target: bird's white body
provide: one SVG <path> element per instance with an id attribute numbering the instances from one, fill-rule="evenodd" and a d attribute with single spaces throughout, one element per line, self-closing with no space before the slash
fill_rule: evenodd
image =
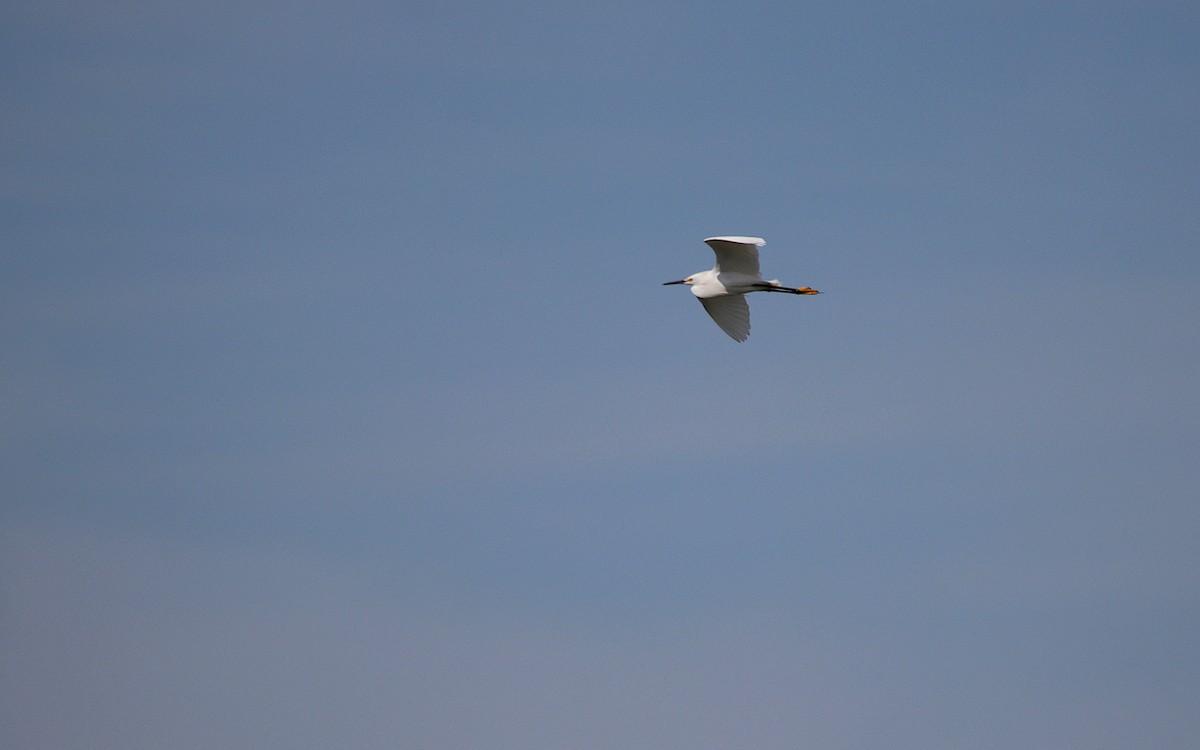
<path id="1" fill-rule="evenodd" d="M 749 309 L 743 295 L 751 292 L 764 291 L 806 295 L 819 294 L 817 290 L 806 287 L 798 288 L 783 287 L 778 280 L 764 280 L 760 272 L 758 248 L 766 243 L 762 238 L 738 236 L 709 237 L 704 240 L 716 253 L 716 262 L 713 269 L 699 272 L 679 281 L 667 282 L 665 284 L 687 284 L 720 328 L 737 341 L 745 341 L 750 331 Z"/>

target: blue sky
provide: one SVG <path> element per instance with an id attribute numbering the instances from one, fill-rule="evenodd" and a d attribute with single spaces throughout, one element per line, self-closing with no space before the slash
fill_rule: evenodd
<path id="1" fill-rule="evenodd" d="M 83 3 L 9 3 L 0 26 L 2 249 L 0 253 L 0 723 L 12 748 L 748 748 L 1194 748 L 1200 740 L 1200 345 L 1200 12 L 1187 3 L 325 3 Z M 728 340 L 684 289 L 659 284 L 711 266 L 705 236 L 763 235 L 766 275 L 826 292 L 817 298 L 753 298 L 754 333 L 745 345 Z"/>

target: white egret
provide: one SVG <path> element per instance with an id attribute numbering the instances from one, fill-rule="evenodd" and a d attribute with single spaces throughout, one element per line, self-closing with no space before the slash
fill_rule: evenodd
<path id="1" fill-rule="evenodd" d="M 764 280 L 760 272 L 758 247 L 766 243 L 762 238 L 737 236 L 709 237 L 703 241 L 715 251 L 716 262 L 712 270 L 702 271 L 681 280 L 665 282 L 664 285 L 687 284 L 719 327 L 736 341 L 743 342 L 748 338 L 750 329 L 749 309 L 744 295 L 751 292 L 777 292 L 801 295 L 813 295 L 821 293 L 809 287 L 791 288 L 782 286 L 778 280 Z"/>

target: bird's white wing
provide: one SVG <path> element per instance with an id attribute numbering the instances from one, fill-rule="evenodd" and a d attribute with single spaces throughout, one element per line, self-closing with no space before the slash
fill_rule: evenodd
<path id="1" fill-rule="evenodd" d="M 716 255 L 716 263 L 714 270 L 720 273 L 733 273 L 759 276 L 759 264 L 758 247 L 765 244 L 765 240 L 756 237 L 724 236 L 722 237 L 711 237 L 704 240 L 714 251 Z"/>
<path id="2" fill-rule="evenodd" d="M 750 330 L 750 320 L 748 304 L 743 295 L 739 294 L 699 299 L 706 311 L 723 331 L 738 342 L 743 342 L 748 338 Z"/>

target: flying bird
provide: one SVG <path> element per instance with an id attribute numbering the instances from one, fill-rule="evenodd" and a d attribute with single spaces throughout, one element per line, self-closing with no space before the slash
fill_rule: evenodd
<path id="1" fill-rule="evenodd" d="M 752 292 L 776 292 L 801 295 L 813 295 L 821 293 L 809 287 L 791 288 L 782 286 L 779 280 L 764 280 L 760 273 L 758 247 L 766 243 L 762 238 L 737 236 L 709 237 L 703 241 L 715 251 L 716 261 L 713 269 L 699 272 L 681 280 L 665 282 L 664 285 L 687 284 L 719 327 L 736 341 L 743 342 L 748 338 L 750 330 L 749 307 L 743 295 Z"/>

